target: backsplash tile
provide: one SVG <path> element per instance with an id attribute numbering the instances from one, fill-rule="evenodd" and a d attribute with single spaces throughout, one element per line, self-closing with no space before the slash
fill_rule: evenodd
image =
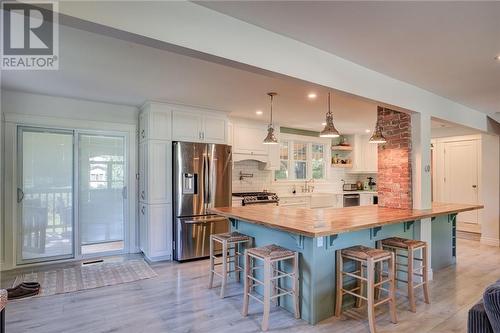
<path id="1" fill-rule="evenodd" d="M 232 192 L 238 192 L 259 191 L 266 190 L 278 193 L 278 194 L 291 193 L 295 184 L 296 192 L 301 192 L 301 186 L 304 186 L 304 181 L 294 181 L 274 182 L 274 171 L 264 169 L 265 164 L 254 160 L 235 161 L 232 176 Z M 363 182 L 367 181 L 367 177 L 374 177 L 374 181 L 377 182 L 377 175 L 371 174 L 355 174 L 347 173 L 345 169 L 335 168 L 329 169 L 329 176 L 327 181 L 317 181 L 312 184 L 315 187 L 314 192 L 333 192 L 338 193 L 342 192 L 343 179 L 347 183 L 356 183 L 358 180 Z M 240 180 L 240 172 L 247 174 L 253 174 L 253 177 Z"/>

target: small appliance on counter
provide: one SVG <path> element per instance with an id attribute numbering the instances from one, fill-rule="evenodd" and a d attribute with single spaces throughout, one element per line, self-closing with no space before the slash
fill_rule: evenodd
<path id="1" fill-rule="evenodd" d="M 345 183 L 343 185 L 343 191 L 356 191 L 358 190 L 358 186 L 357 184 L 353 184 Z"/>

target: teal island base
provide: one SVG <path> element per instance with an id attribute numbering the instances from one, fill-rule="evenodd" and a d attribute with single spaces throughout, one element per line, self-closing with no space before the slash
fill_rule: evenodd
<path id="1" fill-rule="evenodd" d="M 420 239 L 420 220 L 405 222 L 327 236 L 317 237 L 308 237 L 249 222 L 235 219 L 231 219 L 231 225 L 232 231 L 237 231 L 250 236 L 254 238 L 254 246 L 258 247 L 270 244 L 276 244 L 299 252 L 301 318 L 311 324 L 315 324 L 334 315 L 334 308 L 336 287 L 335 254 L 336 250 L 356 245 L 375 247 L 375 242 L 389 237 L 397 236 L 412 239 Z M 451 214 L 432 218 L 431 267 L 435 271 L 452 264 L 456 262 L 455 252 L 456 214 Z M 293 313 L 292 300 L 282 296 L 279 305 Z M 343 307 L 350 306 L 354 301 L 346 296 Z M 257 287 L 257 293 L 263 293 Z M 291 268 L 285 265 L 284 270 Z M 286 283 L 283 287 L 291 287 Z"/>

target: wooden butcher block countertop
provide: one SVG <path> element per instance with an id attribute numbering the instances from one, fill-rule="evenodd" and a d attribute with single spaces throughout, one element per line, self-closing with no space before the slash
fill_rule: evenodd
<path id="1" fill-rule="evenodd" d="M 239 207 L 232 207 L 212 208 L 211 212 L 219 215 L 289 232 L 309 237 L 319 237 L 354 231 L 409 221 L 479 209 L 484 207 L 480 205 L 441 203 L 433 203 L 432 208 L 423 210 L 384 208 L 376 205 L 339 208 L 330 208 L 318 209 L 283 207 L 264 205 L 254 205 Z"/>

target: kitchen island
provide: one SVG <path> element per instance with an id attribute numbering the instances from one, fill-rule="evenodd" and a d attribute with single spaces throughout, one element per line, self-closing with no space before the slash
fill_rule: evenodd
<path id="1" fill-rule="evenodd" d="M 432 208 L 423 210 L 386 208 L 375 206 L 360 206 L 354 207 L 317 209 L 265 206 L 224 207 L 211 209 L 212 212 L 229 218 L 231 222 L 231 229 L 253 237 L 255 241 L 254 246 L 264 246 L 272 243 L 300 252 L 300 276 L 301 318 L 313 324 L 332 316 L 334 312 L 335 286 L 335 251 L 354 245 L 362 245 L 374 247 L 377 240 L 395 236 L 416 239 L 420 239 L 420 219 L 432 218 L 431 269 L 436 270 L 455 263 L 456 259 L 456 215 L 461 212 L 483 208 L 479 205 L 433 203 Z M 292 311 L 291 300 L 283 299 L 280 305 Z"/>

